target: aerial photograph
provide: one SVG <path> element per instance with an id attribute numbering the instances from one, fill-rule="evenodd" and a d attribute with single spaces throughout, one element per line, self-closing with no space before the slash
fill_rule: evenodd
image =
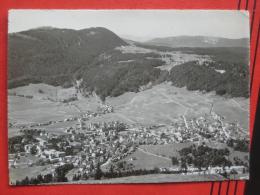
<path id="1" fill-rule="evenodd" d="M 9 185 L 95 184 L 130 183 L 155 183 L 242 180 L 249 180 L 249 96 L 249 15 L 247 11 L 193 10 L 28 10 L 9 10 L 8 25 L 8 151 Z"/>

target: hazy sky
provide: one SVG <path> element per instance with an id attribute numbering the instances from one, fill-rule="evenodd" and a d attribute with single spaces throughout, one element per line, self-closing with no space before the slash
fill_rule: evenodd
<path id="1" fill-rule="evenodd" d="M 148 39 L 158 37 L 185 35 L 193 35 L 214 36 L 230 38 L 234 38 L 249 37 L 249 19 L 248 12 L 232 10 L 233 11 L 221 11 L 213 10 L 211 11 L 193 10 L 125 10 L 11 10 L 9 13 L 9 32 L 17 32 L 37 27 L 48 26 L 63 28 L 80 29 L 99 26 L 107 28 L 119 35 L 139 39 Z"/>

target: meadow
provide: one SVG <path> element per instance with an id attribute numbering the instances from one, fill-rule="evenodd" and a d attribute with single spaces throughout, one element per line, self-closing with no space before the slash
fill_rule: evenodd
<path id="1" fill-rule="evenodd" d="M 78 181 L 74 183 L 79 184 L 96 184 L 100 184 L 105 183 L 103 184 L 118 183 L 162 183 L 181 182 L 191 182 L 210 181 L 220 181 L 225 179 L 222 176 L 218 175 L 202 175 L 204 174 L 198 175 L 188 175 L 170 174 L 148 174 L 150 175 L 133 176 L 117 178 L 109 179 L 94 180 Z"/>
<path id="2" fill-rule="evenodd" d="M 179 116 L 184 115 L 191 118 L 203 115 L 210 112 L 211 106 L 213 106 L 213 111 L 223 116 L 225 121 L 230 122 L 238 122 L 248 132 L 249 112 L 249 100 L 245 98 L 229 98 L 215 95 L 215 92 L 205 93 L 197 91 L 189 91 L 185 88 L 178 88 L 171 85 L 171 83 L 167 82 L 151 87 L 148 89 L 137 93 L 129 92 L 117 97 L 107 97 L 105 103 L 113 106 L 114 112 L 92 118 L 86 122 L 86 123 L 118 120 L 130 124 L 154 125 L 163 124 L 169 125 Z M 102 100 L 95 96 L 84 97 L 78 94 L 78 99 L 69 103 L 64 103 L 60 101 L 51 101 L 50 98 L 53 98 L 54 91 L 58 94 L 65 94 L 73 91 L 73 88 L 65 89 L 46 85 L 40 84 L 34 84 L 27 86 L 9 90 L 8 102 L 8 112 L 9 122 L 16 124 L 29 124 L 46 122 L 56 120 L 63 120 L 70 117 L 78 116 L 87 111 L 96 111 Z M 74 123 L 61 122 L 63 123 L 47 126 L 47 129 L 57 132 Z M 16 129 L 11 127 L 9 133 L 14 133 Z M 32 96 L 32 98 L 21 97 L 21 95 Z M 40 90 L 46 91 L 43 94 Z M 16 96 L 13 95 L 15 92 Z"/>

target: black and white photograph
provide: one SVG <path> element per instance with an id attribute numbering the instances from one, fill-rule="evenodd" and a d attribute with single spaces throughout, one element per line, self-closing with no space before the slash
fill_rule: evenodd
<path id="1" fill-rule="evenodd" d="M 228 10 L 72 10 L 31 10 L 9 10 L 8 19 L 8 148 L 9 184 L 19 186 L 30 185 L 77 184 L 151 183 L 190 182 L 236 180 L 249 180 L 249 109 L 250 105 L 249 82 L 250 69 L 249 60 L 250 41 L 249 15 L 248 11 Z"/>

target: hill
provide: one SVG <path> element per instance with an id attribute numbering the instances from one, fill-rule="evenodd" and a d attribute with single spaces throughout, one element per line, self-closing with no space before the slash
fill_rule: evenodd
<path id="1" fill-rule="evenodd" d="M 232 39 L 216 37 L 198 36 L 177 36 L 173 37 L 157 38 L 144 42 L 147 44 L 160 46 L 177 47 L 226 47 L 249 47 L 249 39 L 245 38 L 237 39 Z"/>
<path id="2" fill-rule="evenodd" d="M 50 84 L 57 85 L 63 84 L 80 68 L 89 66 L 94 58 L 104 52 L 113 49 L 118 46 L 127 45 L 127 43 L 121 39 L 115 34 L 107 29 L 101 27 L 85 29 L 81 30 L 61 29 L 45 27 L 46 28 L 39 28 L 21 32 L 9 34 L 8 41 L 8 60 L 9 70 L 8 74 L 9 78 L 9 87 L 14 87 L 18 85 L 23 85 L 32 82 L 46 82 Z"/>
<path id="3" fill-rule="evenodd" d="M 248 89 L 249 81 L 249 74 L 248 69 L 239 64 L 223 63 L 218 63 L 214 62 L 206 65 L 199 65 L 195 62 L 189 62 L 172 68 L 169 75 L 168 79 L 174 83 L 172 84 L 178 87 L 182 87 L 186 86 L 188 90 L 197 90 L 209 92 L 214 90 L 219 95 L 225 95 L 227 94 L 233 97 L 249 97 L 249 87 Z"/>
<path id="4" fill-rule="evenodd" d="M 8 88 L 14 88 L 27 85 L 31 83 L 43 83 L 66 88 L 73 86 L 77 83 L 82 94 L 86 96 L 95 92 L 103 101 L 107 97 L 113 97 L 121 95 L 127 92 L 138 92 L 165 81 L 172 81 L 173 85 L 182 87 L 187 86 L 188 90 L 215 91 L 220 95 L 228 94 L 234 97 L 248 97 L 248 77 L 249 73 L 248 60 L 248 48 L 242 47 L 211 47 L 207 48 L 203 47 L 185 47 L 177 48 L 162 46 L 151 45 L 127 40 L 123 40 L 114 33 L 107 29 L 99 27 L 80 30 L 62 29 L 44 27 L 16 33 L 9 34 L 8 69 Z"/>

